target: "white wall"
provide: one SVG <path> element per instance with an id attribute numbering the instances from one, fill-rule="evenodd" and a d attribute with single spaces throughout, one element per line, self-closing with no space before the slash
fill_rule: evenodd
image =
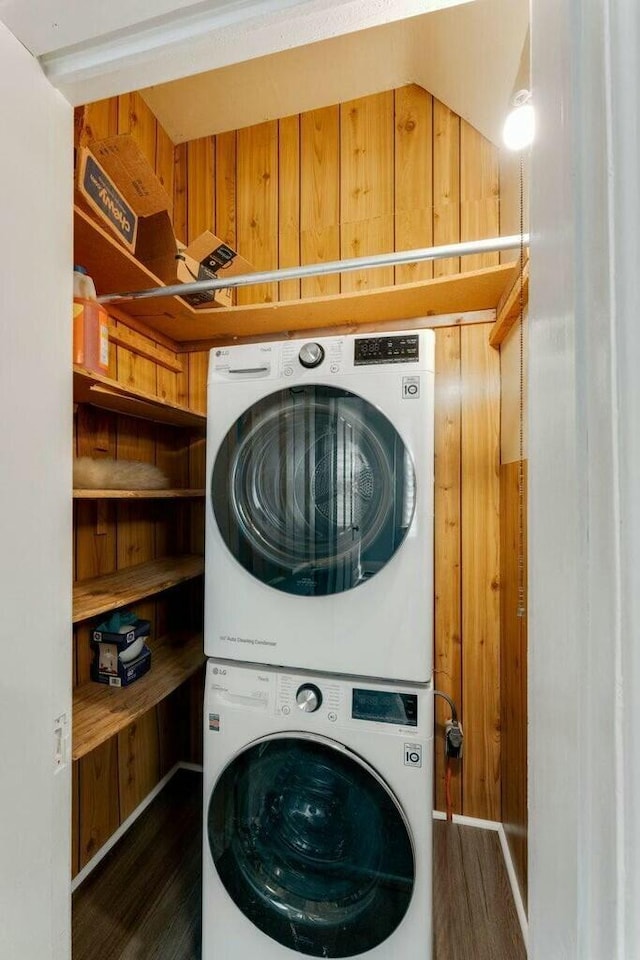
<path id="1" fill-rule="evenodd" d="M 53 718 L 65 711 L 70 716 L 71 678 L 70 591 L 71 577 L 71 453 L 72 423 L 70 306 L 71 302 L 72 110 L 42 75 L 37 63 L 0 22 L 0 207 L 3 227 L 0 236 L 0 455 L 2 459 L 0 513 L 0 728 L 2 735 L 0 782 L 0 956 L 5 960 L 64 960 L 70 956 L 70 767 L 53 774 Z"/>
<path id="2" fill-rule="evenodd" d="M 529 440 L 530 658 L 529 683 L 530 725 L 530 868 L 529 907 L 531 960 L 637 960 L 640 956 L 640 832 L 637 825 L 640 796 L 640 752 L 638 748 L 640 665 L 638 638 L 640 543 L 638 412 L 639 408 L 640 330 L 637 319 L 640 288 L 637 254 L 640 216 L 638 107 L 640 11 L 636 0 L 532 0 L 533 90 L 538 119 L 532 162 Z"/>

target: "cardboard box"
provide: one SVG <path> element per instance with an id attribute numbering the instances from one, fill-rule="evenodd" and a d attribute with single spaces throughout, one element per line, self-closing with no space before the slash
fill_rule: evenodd
<path id="1" fill-rule="evenodd" d="M 125 134 L 93 142 L 79 148 L 76 175 L 77 200 L 117 237 L 123 246 L 165 283 L 175 282 L 177 245 L 170 215 L 171 200 L 142 151 L 130 135 Z"/>
<path id="2" fill-rule="evenodd" d="M 151 662 L 151 652 L 148 646 L 144 645 L 138 657 L 124 664 L 119 658 L 119 646 L 114 643 L 92 641 L 93 651 L 93 659 L 91 667 L 91 676 L 94 681 L 116 687 L 126 686 L 134 682 L 150 670 Z"/>
<path id="3" fill-rule="evenodd" d="M 109 621 L 101 624 L 93 631 L 92 638 L 94 642 L 98 643 L 103 642 L 114 643 L 118 646 L 120 650 L 125 649 L 140 637 L 144 637 L 148 638 L 150 634 L 151 624 L 148 620 L 137 618 L 134 622 L 129 625 L 125 633 L 119 631 L 115 632 L 107 629 Z"/>
<path id="4" fill-rule="evenodd" d="M 179 282 L 188 283 L 198 280 L 231 277 L 253 272 L 254 268 L 228 245 L 208 230 L 198 236 L 186 249 L 180 249 L 177 262 L 177 278 Z M 233 305 L 233 288 L 226 288 L 218 290 L 186 295 L 181 297 L 193 307 L 225 307 Z"/>
<path id="5" fill-rule="evenodd" d="M 122 245 L 166 284 L 235 276 L 254 271 L 253 267 L 234 250 L 208 230 L 186 247 L 176 241 L 170 215 L 171 201 L 144 154 L 129 134 L 117 136 L 79 146 L 76 175 L 76 200 L 112 232 Z M 195 307 L 224 307 L 233 305 L 233 291 L 225 289 L 184 296 L 185 301 Z"/>

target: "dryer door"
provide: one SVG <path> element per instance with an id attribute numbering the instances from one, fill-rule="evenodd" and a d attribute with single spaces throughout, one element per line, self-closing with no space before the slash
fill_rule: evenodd
<path id="1" fill-rule="evenodd" d="M 211 492 L 214 516 L 226 546 L 249 573 L 276 589 L 299 595 L 329 595 L 351 589 L 372 576 L 389 561 L 405 538 L 413 517 L 415 502 L 415 471 L 409 452 L 391 422 L 369 402 L 348 391 L 321 385 L 306 385 L 278 391 L 257 402 L 237 420 L 222 443 L 215 460 Z"/>
<path id="2" fill-rule="evenodd" d="M 321 957 L 348 957 L 367 953 L 391 936 L 408 909 L 414 885 L 414 857 L 409 828 L 398 802 L 376 772 L 356 756 L 330 740 L 289 734 L 269 737 L 250 745 L 229 763 L 215 785 L 208 807 L 208 842 L 221 881 L 238 908 L 258 928 L 279 943 L 299 953 Z"/>

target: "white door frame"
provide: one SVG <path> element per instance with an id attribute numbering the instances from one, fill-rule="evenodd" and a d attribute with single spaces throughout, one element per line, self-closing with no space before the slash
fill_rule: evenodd
<path id="1" fill-rule="evenodd" d="M 640 777 L 639 750 L 633 739 L 634 722 L 640 710 L 640 660 L 633 628 L 640 590 L 640 512 L 636 489 L 640 450 L 636 412 L 640 412 L 640 326 L 635 315 L 640 301 L 636 249 L 640 208 L 638 184 L 638 66 L 639 12 L 633 0 L 532 0 L 532 69 L 538 128 L 532 158 L 529 442 L 530 536 L 529 657 L 530 955 L 533 960 L 632 960 L 640 955 L 639 899 L 640 835 L 637 823 Z"/>
<path id="2" fill-rule="evenodd" d="M 71 314 L 72 292 L 72 165 L 73 109 L 48 82 L 34 59 L 0 22 L 0 208 L 3 212 L 0 239 L 0 448 L 2 452 L 0 514 L 0 660 L 0 728 L 2 732 L 0 787 L 0 957 L 15 960 L 66 960 L 70 957 L 71 781 L 70 739 L 72 658 L 70 641 L 72 552 L 71 473 L 72 435 Z M 58 735 L 53 719 L 65 716 Z"/>

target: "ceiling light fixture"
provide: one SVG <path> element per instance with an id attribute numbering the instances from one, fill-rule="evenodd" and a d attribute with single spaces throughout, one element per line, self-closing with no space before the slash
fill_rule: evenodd
<path id="1" fill-rule="evenodd" d="M 520 151 L 530 146 L 533 140 L 535 131 L 535 118 L 531 92 L 523 88 L 514 95 L 512 102 L 512 108 L 506 118 L 503 129 L 503 140 L 506 147 L 514 151 Z"/>

